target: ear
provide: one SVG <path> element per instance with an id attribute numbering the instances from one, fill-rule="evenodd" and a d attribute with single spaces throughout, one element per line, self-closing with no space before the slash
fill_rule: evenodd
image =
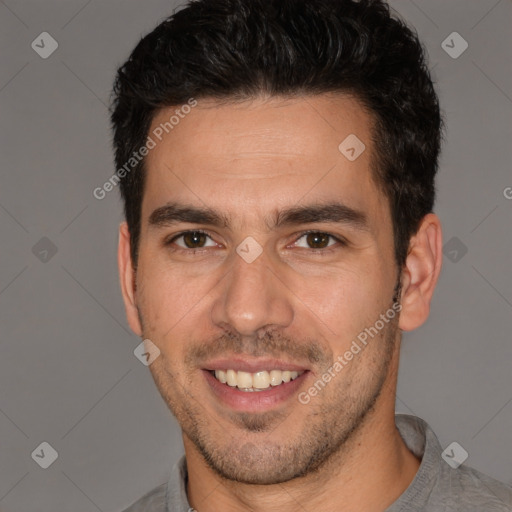
<path id="1" fill-rule="evenodd" d="M 142 336 L 142 330 L 136 305 L 135 290 L 135 271 L 132 264 L 130 246 L 130 233 L 126 222 L 120 223 L 119 232 L 118 255 L 118 264 L 122 294 L 128 323 L 133 332 L 138 336 Z"/>
<path id="2" fill-rule="evenodd" d="M 411 331 L 422 325 L 428 317 L 430 310 L 430 304 L 440 272 L 442 263 L 442 232 L 439 218 L 434 214 L 430 213 L 423 218 L 417 232 L 410 240 L 408 253 L 402 273 L 402 288 L 401 299 L 402 309 L 400 313 L 399 328 L 405 331 Z"/>

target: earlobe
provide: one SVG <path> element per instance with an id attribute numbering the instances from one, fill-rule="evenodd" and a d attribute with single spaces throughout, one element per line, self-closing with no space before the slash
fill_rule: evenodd
<path id="1" fill-rule="evenodd" d="M 442 262 L 442 233 L 440 221 L 436 215 L 431 213 L 423 218 L 416 234 L 411 238 L 408 254 L 402 274 L 402 292 L 401 299 L 402 309 L 399 324 L 400 329 L 407 331 L 415 329 L 423 324 L 428 317 L 430 310 L 430 304 L 440 273 Z"/>
<path id="2" fill-rule="evenodd" d="M 120 223 L 119 232 L 118 255 L 118 264 L 121 289 L 128 323 L 133 332 L 138 336 L 142 336 L 142 332 L 136 303 L 135 284 L 135 272 L 132 265 L 130 247 L 130 235 L 127 222 Z"/>

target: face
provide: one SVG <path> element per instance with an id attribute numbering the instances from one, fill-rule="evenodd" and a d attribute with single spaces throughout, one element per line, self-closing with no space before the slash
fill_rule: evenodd
<path id="1" fill-rule="evenodd" d="M 398 340 L 397 311 L 391 312 L 398 276 L 393 249 L 393 232 L 388 201 L 370 172 L 371 119 L 354 98 L 322 95 L 298 99 L 259 99 L 233 105 L 201 100 L 150 152 L 146 161 L 147 174 L 142 209 L 139 255 L 132 305 L 126 304 L 132 329 L 158 347 L 161 355 L 149 366 L 157 387 L 182 427 L 186 450 L 197 453 L 217 473 L 231 480 L 263 484 L 283 482 L 319 468 L 335 453 L 340 453 L 364 419 L 390 391 L 384 385 L 392 368 L 392 356 Z M 348 159 L 337 147 L 352 133 L 367 147 L 356 159 Z M 175 109 L 165 109 L 156 116 L 150 131 L 169 119 Z"/>

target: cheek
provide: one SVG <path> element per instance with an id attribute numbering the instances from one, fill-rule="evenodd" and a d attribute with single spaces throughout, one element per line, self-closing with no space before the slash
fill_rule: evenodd
<path id="1" fill-rule="evenodd" d="M 292 287 L 300 301 L 298 305 L 304 312 L 303 322 L 308 318 L 313 320 L 330 341 L 333 351 L 337 353 L 344 352 L 354 338 L 367 327 L 374 324 L 381 314 L 389 307 L 387 294 L 383 290 L 389 289 L 388 280 L 381 272 L 379 264 L 375 262 L 374 265 L 369 265 L 365 268 L 351 269 L 337 269 L 321 277 L 317 276 L 313 279 L 298 278 Z M 297 320 L 303 315 L 296 315 Z"/>
<path id="2" fill-rule="evenodd" d="M 139 264 L 138 277 L 139 288 L 137 294 L 137 299 L 140 311 L 144 321 L 145 335 L 151 335 L 160 340 L 176 337 L 177 333 L 188 327 L 189 331 L 204 317 L 204 304 L 208 297 L 209 292 L 213 289 L 218 279 L 211 274 L 192 275 L 183 271 L 183 267 L 175 267 L 157 257 L 141 257 Z"/>

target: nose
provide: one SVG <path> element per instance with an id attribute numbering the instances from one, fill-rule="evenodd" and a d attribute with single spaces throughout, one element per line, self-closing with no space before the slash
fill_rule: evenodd
<path id="1" fill-rule="evenodd" d="M 233 254 L 230 269 L 215 290 L 216 294 L 212 308 L 212 321 L 218 326 L 231 331 L 236 330 L 240 335 L 249 336 L 254 336 L 271 329 L 284 328 L 291 324 L 294 314 L 291 299 L 293 295 L 280 278 L 277 268 L 271 268 L 269 260 L 264 252 L 254 261 L 248 263 L 237 254 Z"/>

